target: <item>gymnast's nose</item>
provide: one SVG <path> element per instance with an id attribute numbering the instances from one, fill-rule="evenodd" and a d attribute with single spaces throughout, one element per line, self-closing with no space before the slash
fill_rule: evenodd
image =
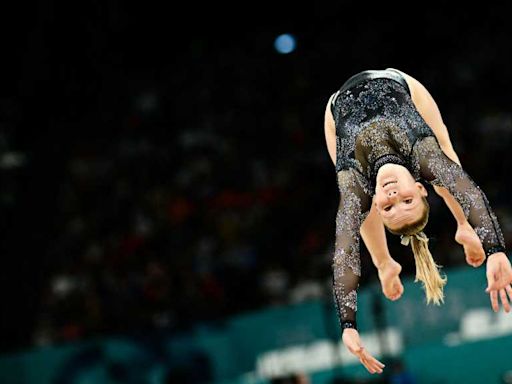
<path id="1" fill-rule="evenodd" d="M 388 194 L 388 198 L 393 199 L 395 199 L 397 196 L 397 191 L 395 190 L 391 190 L 386 194 Z"/>

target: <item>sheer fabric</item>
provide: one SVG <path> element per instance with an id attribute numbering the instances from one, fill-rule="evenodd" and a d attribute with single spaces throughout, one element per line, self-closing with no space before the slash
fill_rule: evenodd
<path id="1" fill-rule="evenodd" d="M 346 90 L 343 85 L 333 98 L 331 108 L 336 126 L 336 174 L 340 197 L 336 218 L 335 245 L 332 263 L 334 300 L 341 328 L 356 328 L 357 294 L 361 272 L 360 249 L 360 227 L 370 209 L 374 191 L 377 171 L 383 164 L 394 163 L 405 166 L 416 179 L 447 188 L 463 208 L 465 215 L 481 240 L 487 255 L 505 250 L 504 239 L 497 219 L 485 195 L 463 168 L 449 159 L 441 150 L 434 134 L 415 108 L 407 87 L 397 80 L 395 72 L 391 75 L 389 70 L 376 71 L 365 71 L 351 78 L 351 86 Z"/>

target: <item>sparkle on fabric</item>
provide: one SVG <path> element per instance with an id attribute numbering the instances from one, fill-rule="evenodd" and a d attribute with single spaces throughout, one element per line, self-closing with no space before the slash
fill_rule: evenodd
<path id="1" fill-rule="evenodd" d="M 332 266 L 334 300 L 340 322 L 356 322 L 357 290 L 361 273 L 360 250 L 360 227 L 369 212 L 375 188 L 375 180 L 378 169 L 384 164 L 393 163 L 405 166 L 416 180 L 420 180 L 446 188 L 460 204 L 468 220 L 481 240 L 486 253 L 504 251 L 504 239 L 497 220 L 484 193 L 461 167 L 449 159 L 441 150 L 433 132 L 417 111 L 407 90 L 397 82 L 386 78 L 379 78 L 359 83 L 347 91 L 339 92 L 334 99 L 332 111 L 336 127 L 336 174 L 340 197 L 340 201 L 336 219 L 336 235 Z"/>

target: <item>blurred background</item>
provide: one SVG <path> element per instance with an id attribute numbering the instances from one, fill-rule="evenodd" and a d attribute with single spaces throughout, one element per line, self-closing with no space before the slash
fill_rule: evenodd
<path id="1" fill-rule="evenodd" d="M 384 375 L 372 376 L 342 346 L 331 290 L 331 264 L 338 194 L 334 169 L 325 145 L 323 121 L 327 100 L 349 76 L 362 70 L 394 67 L 407 72 L 425 84 L 438 103 L 463 166 L 485 192 L 500 221 L 508 246 L 512 236 L 509 171 L 512 145 L 510 7 L 504 3 L 451 10 L 421 7 L 411 12 L 350 2 L 301 6 L 293 4 L 175 5 L 151 2 L 41 0 L 30 5 L 12 2 L 2 11 L 2 77 L 0 93 L 0 206 L 1 244 L 0 291 L 0 383 L 512 383 L 512 364 L 506 355 L 512 346 L 512 317 L 493 313 L 485 291 L 485 268 L 473 269 L 465 264 L 463 250 L 454 240 L 456 223 L 428 185 L 431 216 L 427 230 L 433 255 L 448 276 L 445 306 L 427 307 L 419 284 L 415 284 L 413 256 L 396 238 L 388 237 L 391 253 L 403 266 L 404 297 L 397 302 L 385 301 L 371 260 L 363 247 L 359 308 L 360 331 L 368 350 L 387 363 Z"/>

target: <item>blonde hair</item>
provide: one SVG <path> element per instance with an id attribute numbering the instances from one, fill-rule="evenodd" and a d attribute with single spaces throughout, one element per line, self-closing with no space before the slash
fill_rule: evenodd
<path id="1" fill-rule="evenodd" d="M 428 238 L 423 231 L 423 229 L 428 221 L 429 209 L 428 201 L 423 196 L 423 200 L 425 207 L 422 216 L 415 222 L 406 225 L 400 228 L 392 230 L 388 228 L 390 232 L 397 235 L 401 235 L 402 240 L 402 244 L 407 245 L 410 243 L 415 258 L 416 272 L 415 282 L 421 281 L 426 295 L 427 304 L 433 303 L 439 305 L 444 302 L 444 297 L 443 288 L 446 284 L 447 280 L 446 276 L 441 276 L 440 271 L 441 266 L 436 264 L 428 247 Z"/>

